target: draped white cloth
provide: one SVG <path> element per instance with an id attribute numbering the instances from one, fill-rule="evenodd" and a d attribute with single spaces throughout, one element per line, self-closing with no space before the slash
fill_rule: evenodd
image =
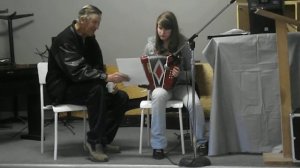
<path id="1" fill-rule="evenodd" d="M 255 35 L 248 35 L 212 38 L 204 49 L 202 53 L 213 68 L 214 72 L 212 102 L 212 106 L 210 118 L 209 151 L 209 156 L 245 152 L 254 153 L 271 152 L 273 147 L 281 144 L 281 121 L 280 117 L 281 106 L 279 84 L 278 61 L 276 41 L 276 34 L 259 34 Z M 293 109 L 299 107 L 300 85 L 300 33 L 289 33 L 288 37 L 289 53 L 289 57 L 291 68 L 291 79 L 292 105 Z"/>

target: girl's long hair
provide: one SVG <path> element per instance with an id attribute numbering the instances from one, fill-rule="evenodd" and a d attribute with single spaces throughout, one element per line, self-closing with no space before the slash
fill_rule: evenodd
<path id="1" fill-rule="evenodd" d="M 159 15 L 156 22 L 156 38 L 155 47 L 156 49 L 158 54 L 165 55 L 171 52 L 172 53 L 176 51 L 178 47 L 179 43 L 180 39 L 179 41 L 180 35 L 179 28 L 176 16 L 172 12 L 168 11 L 166 11 Z M 158 26 L 160 26 L 166 29 L 170 29 L 171 31 L 170 39 L 169 44 L 167 49 L 166 50 L 163 46 L 163 42 L 160 38 L 157 31 Z"/>

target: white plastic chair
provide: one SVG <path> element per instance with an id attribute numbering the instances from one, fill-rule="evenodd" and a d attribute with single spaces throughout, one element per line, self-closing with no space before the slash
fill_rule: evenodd
<path id="1" fill-rule="evenodd" d="M 52 110 L 54 113 L 54 160 L 57 160 L 57 139 L 58 135 L 57 131 L 58 123 L 58 113 L 64 112 L 68 112 L 83 111 L 85 112 L 83 116 L 84 116 L 83 120 L 84 134 L 84 147 L 86 143 L 86 114 L 87 108 L 84 106 L 75 105 L 69 104 L 62 104 L 54 106 L 55 105 L 44 105 L 44 90 L 43 88 L 46 83 L 46 76 L 48 69 L 48 63 L 46 62 L 41 62 L 40 64 L 39 62 L 37 66 L 38 70 L 39 81 L 40 87 L 40 92 L 41 112 L 41 153 L 44 153 L 44 111 L 47 110 Z"/>
<path id="2" fill-rule="evenodd" d="M 142 147 L 143 135 L 144 117 L 144 110 L 147 109 L 147 119 L 146 126 L 147 124 L 148 142 L 148 146 L 150 146 L 150 128 L 149 112 L 152 107 L 152 103 L 150 99 L 149 101 L 149 90 L 147 100 L 141 101 L 140 106 L 141 110 L 141 114 L 140 133 L 139 150 L 139 154 L 142 154 Z M 180 130 L 181 141 L 182 153 L 184 156 L 185 152 L 184 138 L 183 129 L 183 124 L 182 113 L 183 103 L 182 101 L 174 100 L 169 100 L 166 105 L 166 108 L 173 108 L 178 109 L 179 113 L 178 111 L 179 118 Z"/>

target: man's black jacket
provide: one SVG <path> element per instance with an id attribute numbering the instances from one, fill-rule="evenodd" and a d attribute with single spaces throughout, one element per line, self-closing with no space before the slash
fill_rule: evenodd
<path id="1" fill-rule="evenodd" d="M 74 25 L 76 22 L 75 20 L 74 22 L 54 38 L 52 40 L 52 45 L 50 49 L 48 63 L 48 71 L 46 79 L 46 84 L 47 92 L 50 98 L 54 104 L 58 104 L 62 102 L 66 88 L 74 83 L 85 82 L 95 80 L 99 80 L 99 84 L 100 83 L 106 84 L 105 79 L 101 78 L 101 74 L 105 73 L 102 54 L 100 47 L 97 41 L 94 36 L 90 37 L 84 39 L 76 33 Z"/>

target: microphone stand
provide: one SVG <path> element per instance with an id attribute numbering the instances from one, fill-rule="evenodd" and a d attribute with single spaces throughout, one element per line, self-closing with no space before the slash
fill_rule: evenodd
<path id="1" fill-rule="evenodd" d="M 222 13 L 233 3 L 235 2 L 235 0 L 231 0 L 229 4 L 228 4 L 219 12 L 205 25 L 196 33 L 191 36 L 173 55 L 173 56 L 178 57 L 178 54 L 188 43 L 192 52 L 191 63 L 192 86 L 192 102 L 193 116 L 197 116 L 195 114 L 195 65 L 194 52 L 195 44 L 194 39 L 213 21 Z M 192 127 L 192 133 L 193 139 L 192 137 L 193 145 L 193 149 L 194 153 L 193 157 L 188 157 L 190 156 L 185 157 L 180 160 L 179 165 L 181 167 L 199 167 L 211 165 L 210 161 L 207 157 L 203 156 L 198 156 L 197 158 L 197 150 L 195 132 L 195 125 L 196 119 L 197 118 L 193 117 L 192 124 L 190 124 Z"/>

